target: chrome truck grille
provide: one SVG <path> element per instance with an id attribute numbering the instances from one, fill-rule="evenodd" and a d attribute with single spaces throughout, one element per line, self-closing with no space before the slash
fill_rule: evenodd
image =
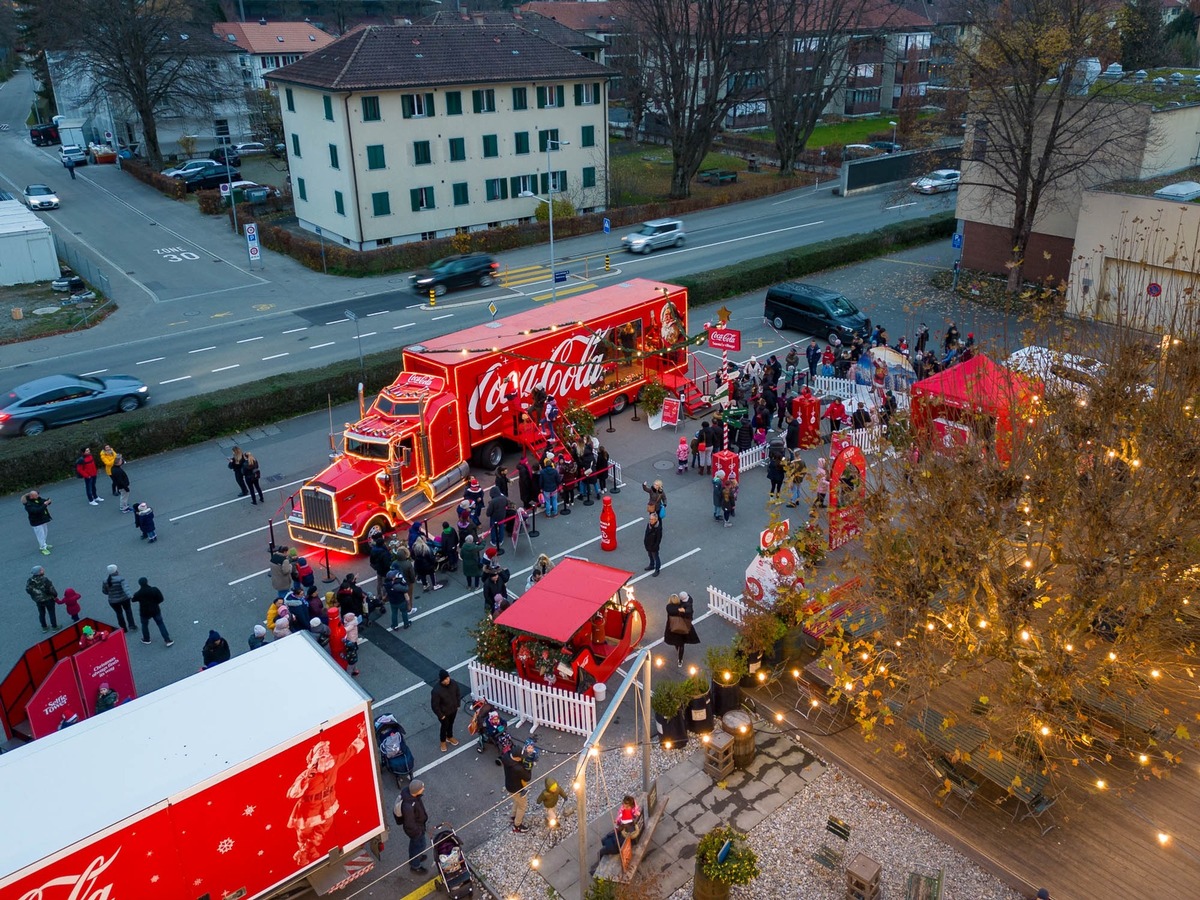
<path id="1" fill-rule="evenodd" d="M 304 524 L 310 528 L 329 533 L 335 532 L 337 525 L 333 497 L 328 493 L 319 489 L 306 487 L 301 490 L 301 505 Z"/>

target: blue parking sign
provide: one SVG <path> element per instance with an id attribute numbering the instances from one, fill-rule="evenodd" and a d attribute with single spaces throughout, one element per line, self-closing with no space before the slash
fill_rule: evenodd
<path id="1" fill-rule="evenodd" d="M 955 233 L 952 237 L 952 248 L 957 249 L 961 249 L 963 246 L 963 235 L 960 233 Z"/>
<path id="2" fill-rule="evenodd" d="M 609 218 L 605 217 L 603 220 L 603 233 L 607 234 L 611 233 L 611 224 Z"/>

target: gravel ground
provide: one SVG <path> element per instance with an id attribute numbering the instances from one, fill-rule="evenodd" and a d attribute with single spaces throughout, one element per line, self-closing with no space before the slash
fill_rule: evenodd
<path id="1" fill-rule="evenodd" d="M 750 842 L 759 855 L 763 875 L 748 887 L 734 888 L 731 896 L 743 900 L 843 900 L 846 888 L 840 877 L 821 877 L 809 858 L 824 841 L 826 819 L 833 813 L 852 826 L 845 859 L 849 861 L 861 850 L 883 866 L 883 898 L 904 897 L 904 881 L 911 870 L 935 875 L 940 868 L 945 871 L 945 900 L 1022 900 L 1017 893 L 908 819 L 902 812 L 832 766 L 827 770 L 750 834 Z M 470 853 L 471 862 L 483 879 L 504 898 L 528 899 L 546 896 L 547 884 L 531 870 L 530 860 L 575 833 L 574 803 L 569 803 L 557 829 L 547 828 L 544 810 L 534 802 L 542 784 L 539 777 L 526 821 L 532 828 L 527 835 L 512 835 L 507 826 L 508 804 L 493 813 L 496 835 Z M 640 787 L 640 758 L 616 753 L 605 755 L 603 784 L 593 768 L 589 774 L 589 809 L 593 815 L 615 802 L 611 798 Z M 651 765 L 655 777 L 676 764 L 682 757 L 654 748 Z M 670 896 L 670 900 L 688 900 L 691 896 L 691 881 Z M 558 780 L 566 786 L 571 770 L 565 767 Z"/>

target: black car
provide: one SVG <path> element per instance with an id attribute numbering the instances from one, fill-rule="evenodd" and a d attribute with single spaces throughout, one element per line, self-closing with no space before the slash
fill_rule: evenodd
<path id="1" fill-rule="evenodd" d="M 179 177 L 185 185 L 186 191 L 190 193 L 197 190 L 218 188 L 221 183 L 234 182 L 241 180 L 241 173 L 237 169 L 223 165 L 218 165 Z"/>
<path id="2" fill-rule="evenodd" d="M 48 427 L 91 419 L 117 412 L 131 412 L 149 400 L 148 387 L 139 379 L 126 375 L 92 377 L 63 374 L 44 377 L 18 386 L 0 396 L 0 435 L 37 435 Z"/>
<path id="3" fill-rule="evenodd" d="M 865 338 L 870 334 L 870 320 L 850 301 L 838 292 L 814 285 L 797 282 L 786 282 L 767 289 L 764 307 L 764 318 L 777 329 L 790 328 L 834 342 L 834 338 L 849 343 L 856 335 Z"/>
<path id="4" fill-rule="evenodd" d="M 61 141 L 57 125 L 51 124 L 38 124 L 30 128 L 30 137 L 35 146 L 48 146 L 61 144 Z"/>
<path id="5" fill-rule="evenodd" d="M 241 158 L 240 154 L 235 148 L 229 147 L 219 147 L 209 152 L 209 159 L 234 167 L 240 166 Z"/>
<path id="6" fill-rule="evenodd" d="M 426 269 L 419 270 L 410 276 L 410 284 L 415 292 L 425 295 L 431 288 L 437 297 L 444 295 L 447 290 L 475 286 L 485 287 L 494 283 L 495 276 L 499 269 L 499 263 L 486 252 L 448 256 L 433 263 Z"/>

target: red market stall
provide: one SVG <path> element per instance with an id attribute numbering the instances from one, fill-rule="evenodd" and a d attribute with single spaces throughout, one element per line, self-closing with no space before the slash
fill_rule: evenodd
<path id="1" fill-rule="evenodd" d="M 631 572 L 579 559 L 567 558 L 558 563 L 551 571 L 494 620 L 496 624 L 521 632 L 512 642 L 513 656 L 520 678 L 566 690 L 589 691 L 594 683 L 604 683 L 638 644 L 645 632 L 646 616 L 643 607 L 632 597 L 632 587 L 626 588 Z"/>
<path id="2" fill-rule="evenodd" d="M 998 457 L 1006 463 L 1011 460 L 1014 433 L 1019 437 L 1042 393 L 1042 384 L 995 363 L 984 355 L 977 355 L 968 360 L 913 384 L 911 391 L 911 417 L 914 434 L 935 448 L 946 448 L 978 442 L 994 447 Z"/>

